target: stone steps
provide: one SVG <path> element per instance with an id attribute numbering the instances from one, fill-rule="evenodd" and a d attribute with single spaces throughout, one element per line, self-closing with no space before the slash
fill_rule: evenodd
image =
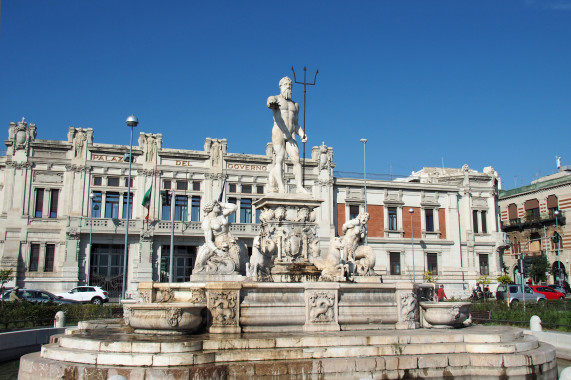
<path id="1" fill-rule="evenodd" d="M 42 347 L 41 356 L 22 357 L 20 369 L 20 380 L 37 379 L 37 371 L 49 371 L 50 378 L 55 378 L 55 374 L 77 373 L 70 378 L 84 378 L 88 374 L 101 373 L 100 378 L 106 378 L 118 372 L 131 374 L 133 378 L 214 379 L 267 379 L 378 378 L 389 379 L 418 377 L 423 378 L 466 377 L 473 378 L 523 378 L 531 374 L 539 379 L 556 379 L 555 351 L 551 345 L 540 345 L 535 337 L 523 334 L 521 329 L 497 326 L 488 327 L 478 326 L 455 330 L 437 330 L 431 329 L 405 330 L 343 331 L 332 333 L 254 333 L 238 335 L 226 334 L 212 334 L 172 336 L 149 336 L 125 333 L 124 328 L 101 325 L 96 328 L 54 337 L 51 343 Z"/>

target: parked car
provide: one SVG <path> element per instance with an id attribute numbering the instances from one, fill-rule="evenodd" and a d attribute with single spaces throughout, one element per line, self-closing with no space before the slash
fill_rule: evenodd
<path id="1" fill-rule="evenodd" d="M 567 290 L 564 285 L 552 284 L 547 286 L 553 289 L 566 295 L 568 294 Z"/>
<path id="2" fill-rule="evenodd" d="M 532 288 L 526 285 L 523 294 L 521 285 L 509 285 L 499 284 L 497 290 L 496 295 L 497 299 L 501 300 L 505 300 L 508 294 L 507 290 L 509 289 L 509 303 L 512 304 L 525 300 L 525 302 L 540 303 L 540 304 L 546 301 L 546 295 L 534 292 Z"/>
<path id="3" fill-rule="evenodd" d="M 61 297 L 65 299 L 72 300 L 83 303 L 101 304 L 109 301 L 108 293 L 101 288 L 97 286 L 80 286 L 74 288 L 68 292 L 64 293 L 57 293 L 56 295 Z"/>
<path id="4" fill-rule="evenodd" d="M 60 304 L 68 304 L 77 303 L 76 301 L 68 300 L 64 299 L 53 294 L 47 291 L 34 289 L 18 289 L 17 293 L 21 299 L 29 302 L 40 303 L 45 303 L 52 302 Z M 9 301 L 10 295 L 14 289 L 11 289 L 4 292 L 3 297 L 3 301 Z"/>
<path id="5" fill-rule="evenodd" d="M 535 291 L 533 292 L 539 293 L 545 295 L 548 300 L 563 299 L 565 298 L 565 294 L 554 289 L 548 286 L 534 285 L 530 287 Z"/>

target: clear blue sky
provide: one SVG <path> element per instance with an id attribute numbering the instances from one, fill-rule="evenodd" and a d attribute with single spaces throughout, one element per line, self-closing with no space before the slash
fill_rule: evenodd
<path id="1" fill-rule="evenodd" d="M 505 189 L 527 184 L 534 178 L 556 172 L 555 155 L 562 156 L 563 165 L 571 165 L 571 0 L 465 0 L 287 1 L 3 0 L 0 9 L 0 124 L 6 140 L 9 122 L 25 119 L 38 125 L 38 138 L 64 140 L 69 126 L 93 128 L 97 143 L 129 144 L 129 131 L 123 120 L 133 112 L 140 120 L 138 131 L 162 133 L 164 148 L 203 149 L 204 137 L 227 138 L 230 152 L 264 154 L 273 119 L 265 104 L 268 96 L 279 93 L 278 81 L 295 67 L 299 80 L 306 64 L 310 79 L 318 67 L 317 85 L 308 88 L 306 127 L 309 138 L 307 150 L 323 141 L 334 148 L 334 160 L 339 171 L 363 172 L 363 148 L 358 139 L 367 137 L 367 172 L 403 174 L 429 166 L 461 167 L 464 163 L 479 171 L 490 165 L 500 172 Z M 295 85 L 293 99 L 303 104 L 303 86 Z"/>

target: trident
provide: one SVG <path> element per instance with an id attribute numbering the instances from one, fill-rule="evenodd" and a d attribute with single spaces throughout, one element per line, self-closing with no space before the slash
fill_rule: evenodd
<path id="1" fill-rule="evenodd" d="M 299 83 L 296 79 L 295 71 L 292 65 L 292 70 L 294 78 L 294 83 L 299 84 L 303 84 L 304 88 L 304 96 L 303 119 L 303 130 L 305 135 L 306 129 L 305 121 L 306 107 L 306 85 L 316 85 L 316 78 L 318 73 L 318 69 L 316 71 L 313 83 L 306 82 L 306 75 L 307 69 L 304 65 L 304 81 Z M 305 161 L 306 153 L 305 149 L 307 143 L 303 142 L 303 151 L 302 174 L 302 187 L 305 187 Z"/>

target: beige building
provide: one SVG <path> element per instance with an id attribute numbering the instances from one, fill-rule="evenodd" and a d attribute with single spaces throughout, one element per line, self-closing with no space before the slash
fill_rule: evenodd
<path id="1" fill-rule="evenodd" d="M 259 230 L 258 216 L 253 203 L 264 195 L 268 170 L 272 164 L 272 146 L 268 144 L 266 156 L 229 153 L 226 139 L 206 138 L 203 151 L 170 149 L 162 147 L 162 134 L 141 133 L 133 148 L 131 178 L 131 196 L 128 196 L 129 146 L 94 143 L 92 129 L 70 127 L 65 141 L 37 140 L 37 126 L 23 122 L 10 123 L 6 154 L 0 161 L 0 267 L 16 269 L 18 285 L 61 292 L 79 284 L 101 285 L 114 296 L 119 295 L 122 287 L 126 223 L 129 211 L 126 283 L 127 295 L 135 290 L 140 281 L 168 281 L 171 232 L 174 240 L 174 281 L 188 281 L 193 268 L 196 250 L 204 241 L 200 224 L 203 204 L 222 195 L 224 200 L 240 205 L 230 230 L 250 247 Z M 465 166 L 460 169 L 426 168 L 406 178 L 388 181 L 367 179 L 366 204 L 363 179 L 342 178 L 334 175 L 333 151 L 331 147 L 322 146 L 313 148 L 305 164 L 305 187 L 317 198 L 323 200 L 317 216 L 321 250 L 327 249 L 330 238 L 341 234 L 341 226 L 366 208 L 371 216 L 368 226 L 368 243 L 376 253 L 375 271 L 386 282 L 423 281 L 424 272 L 430 270 L 446 287 L 448 296 L 467 296 L 477 278 L 485 274 L 493 280 L 503 271 L 502 254 L 507 244 L 505 234 L 500 231 L 497 210 L 498 181 L 496 172 L 490 167 L 480 173 Z M 292 163 L 286 162 L 286 177 L 289 187 L 293 189 Z M 165 205 L 160 192 L 174 201 L 172 206 Z M 142 205 L 146 193 L 151 195 L 147 207 Z"/>
<path id="2" fill-rule="evenodd" d="M 521 282 L 517 262 L 522 257 L 527 258 L 538 255 L 545 255 L 550 265 L 551 272 L 548 276 L 548 284 L 559 283 L 559 280 L 568 282 L 571 239 L 571 231 L 566 222 L 566 214 L 571 208 L 571 167 L 560 167 L 558 173 L 541 178 L 528 185 L 506 191 L 500 191 L 499 200 L 502 226 L 502 230 L 509 234 L 510 246 L 505 252 L 504 261 L 508 272 L 517 282 Z"/>

